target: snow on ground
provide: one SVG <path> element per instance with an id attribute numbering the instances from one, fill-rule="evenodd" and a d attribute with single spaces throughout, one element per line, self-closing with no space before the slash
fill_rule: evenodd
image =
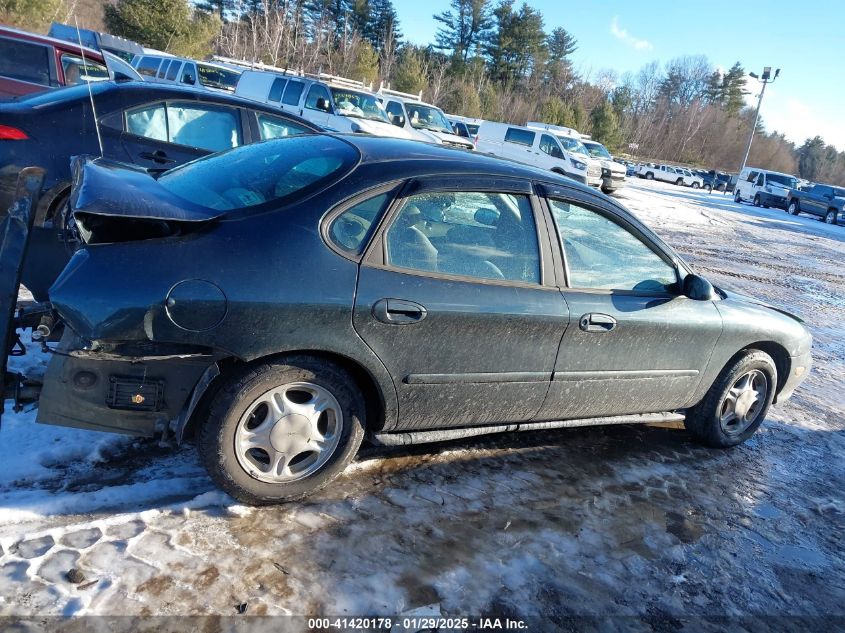
<path id="1" fill-rule="evenodd" d="M 845 422 L 845 294 L 845 227 L 829 227 L 812 219 L 733 203 L 730 197 L 635 180 L 619 193 L 619 198 L 710 279 L 801 314 L 814 332 L 815 368 L 794 398 L 773 408 L 764 427 L 747 445 L 728 451 L 711 451 L 692 444 L 682 430 L 631 426 L 501 435 L 405 449 L 365 448 L 354 465 L 330 488 L 304 502 L 271 508 L 247 509 L 214 489 L 189 445 L 178 448 L 151 441 L 34 425 L 34 411 L 5 415 L 0 433 L 0 615 L 95 614 L 237 614 L 236 605 L 248 605 L 246 614 L 397 614 L 420 608 L 427 613 L 543 616 L 562 626 L 573 615 L 635 615 L 653 618 L 705 615 L 845 615 L 845 555 L 843 549 Z M 37 354 L 14 361 L 38 365 L 44 359 Z M 71 568 L 83 573 L 75 585 L 65 576 Z"/>

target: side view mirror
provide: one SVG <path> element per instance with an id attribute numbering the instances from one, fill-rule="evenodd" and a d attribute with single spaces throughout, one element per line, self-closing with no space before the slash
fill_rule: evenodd
<path id="1" fill-rule="evenodd" d="M 683 281 L 683 294 L 690 299 L 702 301 L 711 300 L 717 296 L 714 288 L 710 282 L 701 276 L 694 274 L 688 274 Z"/>
<path id="2" fill-rule="evenodd" d="M 330 112 L 330 107 L 328 101 L 324 98 L 318 98 L 316 102 L 316 109 L 326 112 Z"/>
<path id="3" fill-rule="evenodd" d="M 392 124 L 398 127 L 404 127 L 405 121 L 405 116 L 397 114 L 391 116 L 391 120 Z"/>

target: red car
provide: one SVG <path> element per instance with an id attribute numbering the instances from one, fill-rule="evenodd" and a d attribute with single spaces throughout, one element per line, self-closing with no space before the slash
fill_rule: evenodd
<path id="1" fill-rule="evenodd" d="M 103 55 L 98 51 L 61 40 L 0 25 L 0 99 L 6 99 L 21 95 L 88 81 L 109 79 L 109 74 Z"/>

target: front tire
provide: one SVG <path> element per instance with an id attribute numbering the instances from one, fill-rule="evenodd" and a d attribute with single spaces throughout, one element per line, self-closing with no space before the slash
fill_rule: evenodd
<path id="1" fill-rule="evenodd" d="M 699 404 L 688 411 L 685 423 L 686 430 L 699 442 L 709 447 L 724 448 L 741 444 L 751 437 L 765 418 L 774 397 L 777 383 L 777 371 L 773 359 L 764 352 L 757 350 L 745 350 L 736 360 L 724 368 Z"/>
<path id="2" fill-rule="evenodd" d="M 684 184 L 684 182 L 682 178 L 680 178 L 676 180 L 675 183 L 677 186 L 683 186 Z"/>
<path id="3" fill-rule="evenodd" d="M 735 191 L 734 198 L 734 202 L 738 204 L 742 204 L 742 199 L 739 191 Z"/>
<path id="4" fill-rule="evenodd" d="M 761 205 L 761 199 L 759 193 L 754 196 L 753 202 L 753 206 L 758 207 L 762 206 Z"/>
<path id="5" fill-rule="evenodd" d="M 648 180 L 654 180 L 654 174 L 651 172 L 647 172 L 645 178 Z"/>
<path id="6" fill-rule="evenodd" d="M 693 182 L 691 186 L 692 186 L 693 189 L 699 189 L 700 187 L 699 183 L 696 181 L 697 182 Z"/>
<path id="7" fill-rule="evenodd" d="M 322 359 L 306 356 L 293 356 L 249 367 L 231 378 L 215 395 L 198 439 L 198 449 L 201 460 L 216 484 L 235 499 L 250 505 L 266 505 L 301 499 L 323 488 L 338 476 L 355 456 L 364 436 L 365 410 L 363 399 L 353 379 L 339 367 Z"/>
<path id="8" fill-rule="evenodd" d="M 824 217 L 824 221 L 826 224 L 833 225 L 837 223 L 837 213 L 833 210 L 829 210 Z"/>

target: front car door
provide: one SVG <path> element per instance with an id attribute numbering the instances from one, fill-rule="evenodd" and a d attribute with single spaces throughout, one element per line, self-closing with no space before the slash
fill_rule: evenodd
<path id="1" fill-rule="evenodd" d="M 393 378 L 399 404 L 397 428 L 412 429 L 467 426 L 525 421 L 535 416 L 546 396 L 558 346 L 569 319 L 565 301 L 555 286 L 550 243 L 543 220 L 537 221 L 539 205 L 527 181 L 468 176 L 412 181 L 391 207 L 381 229 L 367 251 L 360 268 L 353 320 L 356 330 L 387 367 Z"/>
<path id="2" fill-rule="evenodd" d="M 545 420 L 593 417 L 668 411 L 686 406 L 697 385 L 722 330 L 722 319 L 713 301 L 694 301 L 680 294 L 680 270 L 670 251 L 664 249 L 645 227 L 628 218 L 604 201 L 564 188 L 549 188 L 547 203 L 563 258 L 565 284 L 562 290 L 569 308 L 572 322 L 563 339 L 548 397 L 537 419 Z"/>

